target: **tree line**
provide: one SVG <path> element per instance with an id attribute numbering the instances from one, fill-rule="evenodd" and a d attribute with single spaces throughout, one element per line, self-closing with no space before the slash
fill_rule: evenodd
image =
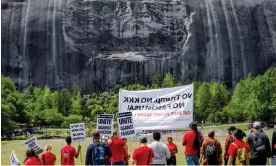
<path id="1" fill-rule="evenodd" d="M 20 123 L 25 123 L 34 126 L 68 127 L 70 123 L 85 122 L 96 122 L 97 114 L 115 114 L 118 110 L 118 93 L 120 88 L 128 90 L 144 90 L 160 88 L 173 87 L 187 84 L 194 83 L 194 110 L 195 118 L 198 122 L 202 120 L 206 121 L 226 123 L 226 122 L 247 121 L 259 120 L 272 121 L 276 121 L 276 68 L 269 68 L 264 74 L 253 77 L 250 73 L 245 80 L 240 80 L 233 89 L 228 89 L 223 83 L 213 82 L 206 82 L 188 81 L 182 84 L 170 74 L 168 72 L 163 78 L 160 72 L 151 77 L 151 85 L 146 85 L 134 84 L 130 85 L 125 82 L 117 86 L 111 91 L 103 93 L 93 93 L 86 99 L 84 98 L 80 88 L 76 86 L 71 90 L 64 89 L 55 91 L 51 91 L 47 85 L 42 89 L 31 85 L 24 93 L 17 90 L 12 80 L 7 77 L 1 76 L 1 109 L 2 111 L 1 126 L 2 135 L 11 135 L 14 129 L 18 128 Z"/>

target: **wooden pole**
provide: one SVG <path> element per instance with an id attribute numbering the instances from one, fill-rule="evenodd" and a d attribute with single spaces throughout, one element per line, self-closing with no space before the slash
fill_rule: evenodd
<path id="1" fill-rule="evenodd" d="M 82 156 L 81 149 L 79 153 L 81 162 L 82 164 Z M 79 144 L 80 146 L 80 141 Z"/>

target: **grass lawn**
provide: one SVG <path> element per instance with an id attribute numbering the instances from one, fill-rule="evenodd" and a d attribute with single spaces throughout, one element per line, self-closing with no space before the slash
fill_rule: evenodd
<path id="1" fill-rule="evenodd" d="M 10 165 L 9 160 L 12 150 L 14 150 L 17 156 L 21 163 L 24 161 L 25 157 L 25 152 L 26 150 L 23 144 L 24 141 L 2 141 L 1 144 L 2 145 L 1 152 L 1 165 Z M 172 136 L 174 140 L 178 147 L 177 162 L 178 165 L 185 165 L 186 163 L 184 156 L 184 149 L 181 145 L 181 143 L 184 132 L 176 132 L 178 133 L 174 133 L 164 136 L 163 137 L 163 141 L 164 143 L 167 136 Z M 48 143 L 52 144 L 53 148 L 52 152 L 56 154 L 57 156 L 57 160 L 56 164 L 60 164 L 60 150 L 65 144 L 65 140 L 63 139 L 53 139 L 51 140 L 38 140 L 38 141 L 43 148 L 46 143 Z M 217 139 L 221 142 L 222 146 L 224 145 L 224 141 L 227 135 L 228 134 L 226 130 L 222 130 L 227 128 L 230 126 L 213 126 L 211 127 L 207 127 L 202 130 L 202 132 L 204 136 L 204 138 L 207 138 L 207 134 L 209 129 L 211 128 L 216 130 L 216 139 Z M 85 158 L 85 154 L 88 146 L 92 141 L 92 139 L 91 138 L 87 138 L 86 142 L 81 143 L 82 147 L 82 164 L 80 158 L 75 160 L 76 165 L 84 165 Z M 131 152 L 133 152 L 133 150 L 139 146 L 139 142 L 138 141 L 133 139 L 129 139 L 128 145 Z M 267 133 L 270 139 L 271 139 L 273 131 L 274 130 L 266 130 L 265 133 Z M 246 125 L 240 125 L 242 126 L 237 126 L 242 129 L 246 129 Z M 78 143 L 73 143 L 73 147 L 77 147 Z M 247 129 L 247 133 L 249 132 Z M 150 140 L 149 143 L 151 142 Z"/>

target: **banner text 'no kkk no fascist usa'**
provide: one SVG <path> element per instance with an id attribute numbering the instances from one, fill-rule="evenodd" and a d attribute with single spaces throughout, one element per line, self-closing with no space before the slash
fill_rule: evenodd
<path id="1" fill-rule="evenodd" d="M 135 91 L 120 90 L 119 95 L 119 112 L 133 112 L 133 119 L 136 129 L 142 130 L 155 129 L 172 129 L 188 127 L 190 123 L 193 119 L 193 84 L 189 85 L 171 88 L 157 89 L 153 90 Z"/>

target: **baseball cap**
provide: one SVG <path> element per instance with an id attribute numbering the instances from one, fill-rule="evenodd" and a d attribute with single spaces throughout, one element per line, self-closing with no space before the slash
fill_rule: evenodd
<path id="1" fill-rule="evenodd" d="M 261 123 L 257 121 L 258 122 L 254 122 L 253 124 L 253 128 L 261 128 Z"/>

